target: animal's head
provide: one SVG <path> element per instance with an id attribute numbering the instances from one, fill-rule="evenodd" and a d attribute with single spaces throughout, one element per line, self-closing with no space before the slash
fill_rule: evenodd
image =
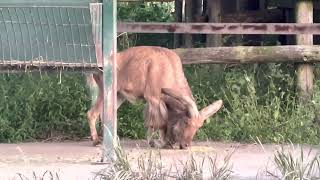
<path id="1" fill-rule="evenodd" d="M 217 112 L 221 108 L 223 104 L 222 100 L 215 101 L 215 102 L 204 108 L 200 111 L 196 108 L 196 104 L 190 97 L 184 96 L 179 95 L 178 91 L 170 89 L 162 89 L 162 100 L 166 103 L 167 107 L 168 115 L 168 125 L 167 138 L 171 144 L 178 143 L 180 147 L 180 149 L 184 149 L 190 146 L 193 138 L 199 128 L 203 126 L 205 120 Z"/>

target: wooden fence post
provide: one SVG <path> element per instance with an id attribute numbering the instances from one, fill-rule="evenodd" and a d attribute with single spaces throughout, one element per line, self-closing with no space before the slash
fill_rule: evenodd
<path id="1" fill-rule="evenodd" d="M 242 45 L 242 41 L 243 35 L 235 35 L 235 41 L 236 45 Z M 241 0 L 236 0 L 236 11 L 234 12 L 239 13 L 241 10 Z"/>
<path id="2" fill-rule="evenodd" d="M 209 22 L 214 22 L 216 23 L 221 22 L 221 13 L 222 7 L 221 0 L 210 0 L 208 3 L 208 18 Z M 222 35 L 220 34 L 216 34 L 214 35 L 207 35 L 206 38 L 206 47 L 218 47 L 223 45 L 222 39 Z M 223 73 L 223 66 L 225 65 L 216 64 L 211 67 L 217 72 L 219 72 Z"/>
<path id="3" fill-rule="evenodd" d="M 215 22 L 213 23 L 221 22 L 221 0 L 210 0 L 208 3 L 208 12 L 209 22 Z M 212 47 L 221 46 L 222 44 L 222 36 L 221 34 L 218 34 L 214 35 L 207 35 L 207 41 L 206 46 L 208 47 Z"/>
<path id="4" fill-rule="evenodd" d="M 302 101 L 302 102 L 306 102 L 312 98 L 313 88 L 313 81 L 314 75 L 313 73 L 314 67 L 312 64 L 304 63 L 303 64 L 299 64 L 297 68 L 297 84 L 299 92 L 299 96 Z M 310 0 L 298 0 L 296 4 L 296 22 L 299 23 L 313 23 L 313 2 Z M 305 34 L 301 35 L 297 35 L 296 38 L 296 43 L 299 45 L 313 45 L 313 35 L 311 34 Z"/>
<path id="5" fill-rule="evenodd" d="M 102 46 L 103 50 L 103 68 L 104 95 L 103 116 L 103 139 L 104 157 L 108 160 L 115 158 L 115 153 L 114 148 L 118 145 L 117 138 L 117 96 L 116 89 L 117 85 L 116 70 L 116 55 L 115 57 L 117 47 L 116 42 L 116 21 L 116 10 L 117 0 L 103 0 L 103 15 L 102 36 L 103 42 Z"/>
<path id="6" fill-rule="evenodd" d="M 183 3 L 182 0 L 175 0 L 175 22 L 182 22 L 182 13 L 183 15 L 182 10 L 183 8 L 182 7 Z M 182 37 L 181 34 L 174 34 L 174 46 L 172 47 L 177 48 L 179 48 L 181 45 L 181 41 Z"/>
<path id="7" fill-rule="evenodd" d="M 192 16 L 193 18 L 192 13 L 192 0 L 185 0 L 185 22 L 192 22 Z M 187 48 L 191 48 L 193 45 L 192 35 L 187 33 L 185 34 L 184 35 L 184 46 Z"/>

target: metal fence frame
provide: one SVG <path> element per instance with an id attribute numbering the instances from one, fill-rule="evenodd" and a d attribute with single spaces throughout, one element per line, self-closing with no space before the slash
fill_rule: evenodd
<path id="1" fill-rule="evenodd" d="M 19 72 L 33 69 L 38 70 L 66 70 L 70 68 L 80 71 L 99 71 L 99 68 L 103 68 L 104 96 L 103 120 L 104 138 L 103 143 L 104 154 L 103 159 L 107 159 L 114 158 L 114 148 L 117 144 L 116 129 L 117 131 L 116 106 L 116 69 L 115 71 L 116 56 L 110 56 L 116 53 L 116 0 L 103 0 L 101 4 L 94 0 L 10 0 L 4 1 L 0 1 L 0 16 L 3 20 L 0 19 L 0 28 L 2 27 L 7 35 L 7 42 L 2 37 L 6 36 L 0 33 L 0 53 L 4 54 L 0 58 L 0 71 L 17 71 Z M 84 58 L 84 52 L 81 52 L 82 57 L 82 61 L 76 63 L 68 61 L 70 57 L 68 53 L 66 57 L 61 56 L 61 52 L 59 58 L 55 58 L 56 53 L 54 51 L 59 49 L 61 51 L 68 48 L 67 42 L 70 37 L 63 32 L 64 38 L 60 38 L 61 34 L 58 33 L 58 26 L 63 28 L 70 27 L 71 44 L 73 47 L 77 45 L 75 38 L 80 38 L 80 49 L 84 43 L 92 46 L 95 50 L 96 61 L 92 64 L 91 59 Z M 76 8 L 82 8 L 90 10 L 91 21 L 86 24 L 72 23 L 69 14 L 69 10 L 73 10 Z M 85 39 L 81 42 L 80 28 L 85 25 L 92 25 L 93 22 L 97 26 L 91 29 L 91 34 L 87 35 L 93 39 Z M 48 14 L 47 11 L 51 9 L 58 9 L 61 18 L 61 23 L 57 23 L 54 18 L 55 13 Z M 9 29 L 6 27 L 10 25 L 18 32 L 13 32 L 12 37 L 16 47 L 10 46 Z M 10 19 L 8 21 L 3 15 L 4 10 L 16 12 L 16 21 L 9 15 Z M 56 41 L 58 49 L 53 47 L 54 40 L 50 31 L 51 26 L 57 30 L 57 37 Z M 61 15 L 61 9 L 66 9 L 67 15 L 70 21 L 62 24 L 63 18 Z M 22 41 L 22 49 L 24 56 L 20 58 L 19 54 L 18 41 Z M 32 51 L 30 57 L 26 56 L 27 48 L 38 53 L 38 55 L 33 56 Z M 34 36 L 36 40 L 31 39 L 30 30 L 27 24 L 34 28 Z M 35 11 L 38 15 L 39 23 L 35 22 L 31 11 Z M 48 54 L 49 50 L 53 51 L 53 59 L 58 61 L 49 61 Z M 26 24 L 28 35 L 23 35 L 21 26 Z M 22 12 L 24 19 L 18 17 L 19 10 Z M 34 50 L 32 46 L 35 43 L 39 51 Z M 45 54 L 43 59 L 39 60 L 41 53 Z M 26 15 L 32 16 L 31 20 L 27 20 Z M 40 17 L 40 11 L 43 11 L 44 17 Z M 4 57 L 7 50 L 10 57 Z M 74 55 L 76 60 L 77 54 L 74 47 Z M 44 27 L 49 30 L 48 34 L 45 33 Z M 14 53 L 18 54 L 16 59 L 13 57 Z M 45 22 L 41 22 L 41 18 L 45 18 Z M 53 16 L 53 22 L 48 19 Z M 80 34 L 74 34 L 77 30 Z M 26 40 L 23 36 L 29 36 Z M 39 48 L 45 48 L 41 52 Z M 93 44 L 88 44 L 90 40 Z M 24 11 L 28 8 L 30 11 Z M 85 62 L 90 60 L 90 63 Z M 52 46 L 47 47 L 48 44 Z"/>

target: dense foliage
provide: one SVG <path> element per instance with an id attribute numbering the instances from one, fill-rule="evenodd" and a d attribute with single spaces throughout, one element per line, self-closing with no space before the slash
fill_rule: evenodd
<path id="1" fill-rule="evenodd" d="M 256 140 L 257 137 L 263 142 L 280 142 L 290 140 L 294 142 L 307 143 L 318 143 L 320 130 L 317 109 L 319 109 L 320 98 L 317 90 L 314 99 L 311 104 L 303 105 L 299 105 L 295 90 L 294 72 L 293 68 L 286 65 L 272 64 L 265 64 L 263 65 L 247 65 L 234 68 L 226 68 L 223 72 L 215 71 L 211 66 L 206 66 L 191 68 L 192 72 L 188 72 L 189 82 L 193 85 L 193 89 L 199 105 L 203 106 L 211 102 L 212 100 L 222 98 L 225 103 L 224 109 L 218 113 L 216 117 L 207 122 L 202 130 L 198 133 L 198 137 L 202 139 L 212 138 L 222 140 L 249 141 Z M 317 80 L 317 88 L 319 84 Z"/>
<path id="2" fill-rule="evenodd" d="M 64 73 L 60 80 L 59 74 L 21 73 L 23 74 L 1 74 L 0 77 L 0 125 L 0 142 L 8 142 L 35 139 L 45 139 L 58 136 L 65 138 L 73 138 L 87 136 L 89 131 L 85 114 L 90 101 L 87 96 L 84 78 L 78 74 L 70 73 Z"/>
<path id="3" fill-rule="evenodd" d="M 320 139 L 319 135 L 320 131 L 319 109 L 320 105 L 320 82 L 316 78 L 315 93 L 312 102 L 303 106 L 298 103 L 295 86 L 295 75 L 294 66 L 290 64 L 253 64 L 249 65 L 226 66 L 222 65 L 194 65 L 185 67 L 185 72 L 200 109 L 214 100 L 221 99 L 225 102 L 224 108 L 216 115 L 208 120 L 202 129 L 197 134 L 197 138 L 202 139 L 245 141 L 252 141 L 258 138 L 263 142 L 291 141 L 317 144 Z M 60 79 L 58 74 L 24 74 L 1 74 L 0 79 L 0 142 L 7 142 L 48 138 L 56 136 L 80 137 L 89 136 L 89 131 L 85 115 L 89 107 L 90 101 L 83 73 L 63 73 Z M 129 21 L 172 21 L 173 4 L 163 3 L 128 4 L 124 3 L 119 6 L 118 19 Z M 125 102 L 118 111 L 119 126 L 118 130 L 120 137 L 139 138 L 145 137 L 142 115 L 143 104 L 139 103 L 133 105 Z M 137 45 L 156 45 L 172 47 L 173 41 L 172 35 L 168 34 L 120 34 L 118 48 L 123 49 Z M 271 38 L 263 38 L 270 41 L 263 44 L 275 44 Z"/>

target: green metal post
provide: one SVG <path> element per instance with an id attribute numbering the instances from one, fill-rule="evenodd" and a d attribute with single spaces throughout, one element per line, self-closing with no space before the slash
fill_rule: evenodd
<path id="1" fill-rule="evenodd" d="M 104 157 L 108 160 L 115 158 L 115 152 L 114 150 L 117 145 L 117 110 L 116 106 L 117 101 L 116 92 L 117 87 L 116 82 L 116 57 L 111 55 L 116 53 L 116 17 L 116 0 L 103 0 L 102 14 L 102 33 L 102 37 L 103 61 L 104 65 L 103 66 L 104 96 L 103 121 L 103 129 L 104 133 L 103 137 Z"/>

